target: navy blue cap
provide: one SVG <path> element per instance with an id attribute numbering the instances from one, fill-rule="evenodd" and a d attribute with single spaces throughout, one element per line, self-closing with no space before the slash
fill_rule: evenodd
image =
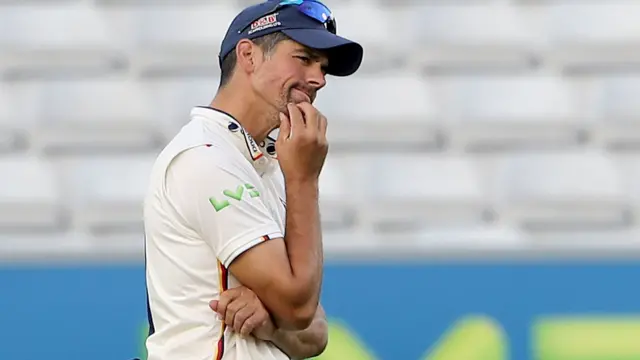
<path id="1" fill-rule="evenodd" d="M 220 63 L 233 50 L 241 39 L 252 39 L 276 32 L 282 32 L 293 40 L 310 48 L 322 51 L 327 55 L 329 62 L 327 74 L 338 76 L 348 76 L 356 72 L 360 66 L 363 58 L 363 49 L 360 44 L 329 32 L 322 23 L 302 13 L 294 6 L 286 6 L 279 9 L 274 13 L 270 12 L 279 1 L 270 0 L 247 8 L 240 12 L 232 22 L 222 42 L 219 57 Z"/>

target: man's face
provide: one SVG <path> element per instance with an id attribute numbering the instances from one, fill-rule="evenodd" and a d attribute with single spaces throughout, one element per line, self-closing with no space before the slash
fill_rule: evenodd
<path id="1" fill-rule="evenodd" d="M 326 83 L 325 76 L 328 60 L 326 56 L 319 52 L 308 48 L 294 41 L 285 40 L 278 43 L 272 53 L 263 57 L 252 75 L 252 84 L 258 95 L 281 112 L 287 113 L 287 103 L 314 102 L 317 93 Z"/>

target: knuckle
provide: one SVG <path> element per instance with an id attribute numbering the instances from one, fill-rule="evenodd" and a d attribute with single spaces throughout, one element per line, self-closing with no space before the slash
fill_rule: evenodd
<path id="1" fill-rule="evenodd" d="M 251 318 L 247 319 L 244 323 L 245 327 L 251 329 L 255 328 L 258 323 L 252 316 Z"/>
<path id="2" fill-rule="evenodd" d="M 304 131 L 306 132 L 301 132 L 300 136 L 298 138 L 300 139 L 298 139 L 301 144 L 305 144 L 310 142 L 313 141 L 313 134 L 309 131 Z"/>
<path id="3" fill-rule="evenodd" d="M 235 303 L 229 304 L 227 307 L 227 312 L 236 313 L 240 308 L 240 304 L 236 302 Z"/>
<path id="4" fill-rule="evenodd" d="M 240 312 L 236 313 L 234 317 L 234 323 L 242 323 L 245 319 L 246 316 L 245 315 L 241 310 Z"/>
<path id="5" fill-rule="evenodd" d="M 220 301 L 229 301 L 235 295 L 236 291 L 236 289 L 230 289 L 225 291 L 220 294 Z"/>
<path id="6" fill-rule="evenodd" d="M 241 334 L 247 336 L 245 335 L 249 335 L 254 329 L 254 327 L 249 324 L 244 324 L 246 325 L 242 327 L 240 331 Z"/>
<path id="7" fill-rule="evenodd" d="M 256 311 L 255 321 L 258 323 L 263 323 L 267 321 L 268 317 L 268 315 L 266 311 L 265 310 L 261 310 L 257 312 Z"/>
<path id="8" fill-rule="evenodd" d="M 234 295 L 237 294 L 240 290 L 242 288 L 235 287 L 228 289 L 222 293 L 225 294 L 230 295 Z"/>
<path id="9" fill-rule="evenodd" d="M 237 327 L 241 327 L 243 324 L 247 322 L 247 320 L 248 320 L 246 315 L 242 315 L 240 316 L 236 316 L 235 321 Z"/>

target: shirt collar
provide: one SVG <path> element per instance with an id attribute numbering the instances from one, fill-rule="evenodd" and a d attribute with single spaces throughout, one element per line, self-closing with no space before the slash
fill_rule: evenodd
<path id="1" fill-rule="evenodd" d="M 269 167 L 273 160 L 277 159 L 275 148 L 275 139 L 268 137 L 264 141 L 259 144 L 252 137 L 233 116 L 221 110 L 210 107 L 199 106 L 192 109 L 191 114 L 192 118 L 196 116 L 203 117 L 219 126 L 223 134 L 228 134 L 235 146 L 243 155 L 262 175 Z"/>

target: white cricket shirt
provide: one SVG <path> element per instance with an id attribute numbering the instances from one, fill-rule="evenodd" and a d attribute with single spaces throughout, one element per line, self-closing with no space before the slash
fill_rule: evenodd
<path id="1" fill-rule="evenodd" d="M 207 304 L 216 299 L 223 290 L 241 285 L 227 270 L 231 262 L 243 252 L 260 243 L 284 235 L 286 201 L 283 178 L 275 156 L 275 142 L 271 139 L 258 145 L 231 116 L 211 108 L 197 107 L 191 111 L 191 119 L 159 155 L 153 168 L 144 205 L 146 272 L 149 311 L 152 333 L 147 340 L 148 360 L 246 360 L 259 359 L 272 360 L 289 359 L 284 353 L 272 344 L 252 337 L 243 338 L 224 326 Z"/>

